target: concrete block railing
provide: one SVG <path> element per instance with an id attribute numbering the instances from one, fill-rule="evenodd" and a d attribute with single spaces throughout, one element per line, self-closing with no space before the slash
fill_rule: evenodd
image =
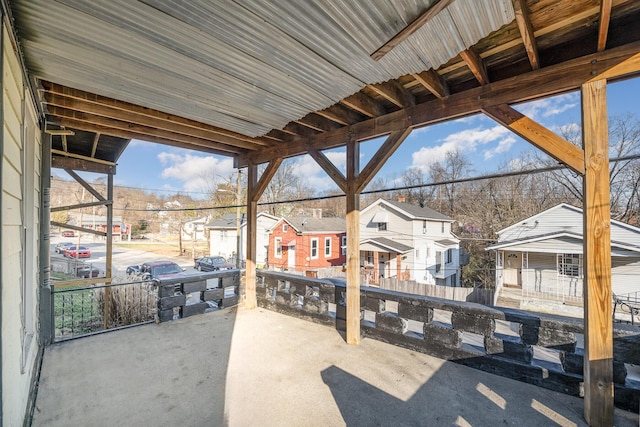
<path id="1" fill-rule="evenodd" d="M 361 332 L 368 337 L 496 374 L 575 396 L 583 396 L 583 323 L 581 319 L 555 316 L 407 294 L 375 288 L 361 287 Z M 315 279 L 276 272 L 258 271 L 256 288 L 259 306 L 281 313 L 344 329 L 345 315 L 345 288 L 343 280 Z M 615 405 L 638 413 L 640 398 L 640 382 L 627 376 L 627 368 L 640 362 L 640 327 L 627 325 L 614 324 L 614 369 Z"/>
<path id="2" fill-rule="evenodd" d="M 157 281 L 158 289 L 158 320 L 162 322 L 204 313 L 208 311 L 238 305 L 241 270 L 236 269 L 206 273 L 201 273 L 193 275 L 162 279 Z"/>

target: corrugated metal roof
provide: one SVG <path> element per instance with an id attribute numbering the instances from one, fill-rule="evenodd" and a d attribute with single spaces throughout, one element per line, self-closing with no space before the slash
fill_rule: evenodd
<path id="1" fill-rule="evenodd" d="M 457 0 L 378 62 L 368 56 L 425 10 L 434 0 L 365 1 L 347 0 L 304 2 L 297 0 L 239 0 L 235 2 L 148 0 L 112 0 L 105 2 L 82 0 L 17 0 L 10 3 L 16 11 L 16 21 L 30 72 L 38 78 L 185 117 L 251 136 L 259 136 L 315 111 L 325 108 L 371 84 L 438 67 L 491 32 L 515 19 L 510 0 Z"/>

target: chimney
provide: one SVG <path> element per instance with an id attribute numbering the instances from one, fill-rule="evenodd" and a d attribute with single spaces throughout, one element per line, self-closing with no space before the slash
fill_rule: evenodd
<path id="1" fill-rule="evenodd" d="M 398 195 L 397 200 L 398 203 L 405 203 L 406 201 L 406 199 L 404 195 Z"/>

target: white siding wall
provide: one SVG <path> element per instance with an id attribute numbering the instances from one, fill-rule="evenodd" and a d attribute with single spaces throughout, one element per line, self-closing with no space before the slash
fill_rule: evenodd
<path id="1" fill-rule="evenodd" d="M 38 261 L 40 228 L 39 219 L 41 152 L 40 133 L 29 97 L 24 97 L 24 88 L 20 66 L 6 30 L 3 35 L 3 114 L 2 199 L 2 370 L 3 425 L 7 426 L 22 425 L 28 399 L 29 389 L 34 372 L 34 363 L 37 356 L 37 321 L 38 317 L 37 296 L 39 278 Z"/>

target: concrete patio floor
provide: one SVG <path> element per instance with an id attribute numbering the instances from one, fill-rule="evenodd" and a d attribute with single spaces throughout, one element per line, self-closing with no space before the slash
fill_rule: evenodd
<path id="1" fill-rule="evenodd" d="M 152 324 L 56 344 L 45 350 L 32 426 L 366 426 L 480 426 L 513 425 L 517 426 L 584 425 L 582 400 L 369 339 L 363 339 L 360 346 L 348 346 L 339 332 L 334 329 L 260 309 L 248 311 L 240 307 L 161 324 Z M 638 426 L 638 415 L 616 409 L 615 425 L 620 426 Z"/>

